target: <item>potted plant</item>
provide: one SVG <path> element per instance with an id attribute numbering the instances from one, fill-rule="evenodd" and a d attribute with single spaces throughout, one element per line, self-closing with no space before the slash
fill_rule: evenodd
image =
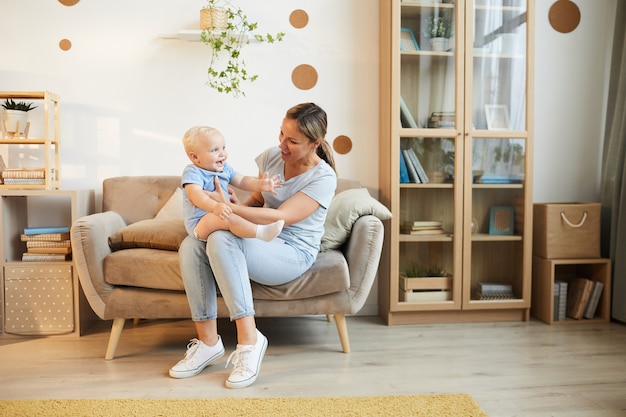
<path id="1" fill-rule="evenodd" d="M 446 269 L 440 266 L 428 266 L 414 265 L 407 268 L 400 275 L 400 285 L 405 301 L 441 301 L 450 299 L 452 286 L 452 277 L 447 273 Z"/>
<path id="2" fill-rule="evenodd" d="M 207 4 L 203 9 L 208 11 L 203 13 L 213 16 L 202 32 L 201 41 L 211 48 L 211 59 L 207 70 L 208 78 L 207 85 L 221 93 L 231 94 L 235 97 L 245 96 L 241 83 L 248 81 L 253 82 L 259 77 L 248 72 L 241 54 L 243 46 L 249 43 L 251 37 L 257 41 L 271 43 L 282 41 L 285 34 L 280 32 L 273 35 L 269 33 L 265 34 L 254 33 L 258 28 L 258 22 L 251 22 L 241 8 L 233 5 L 227 0 L 207 0 Z M 222 20 L 221 25 L 214 25 L 216 20 Z M 213 17 L 222 15 L 225 19 Z"/>
<path id="3" fill-rule="evenodd" d="M 452 34 L 453 21 L 451 17 L 445 14 L 442 16 L 432 16 L 426 17 L 423 21 L 423 28 L 422 33 L 425 38 L 428 39 L 433 51 L 444 51 L 448 49 L 449 38 Z"/>
<path id="4" fill-rule="evenodd" d="M 19 135 L 25 132 L 27 121 L 27 112 L 28 112 L 36 108 L 38 106 L 33 106 L 33 103 L 27 103 L 23 101 L 19 101 L 17 102 L 12 99 L 6 99 L 2 106 L 4 109 L 3 121 L 6 132 L 12 135 Z"/>

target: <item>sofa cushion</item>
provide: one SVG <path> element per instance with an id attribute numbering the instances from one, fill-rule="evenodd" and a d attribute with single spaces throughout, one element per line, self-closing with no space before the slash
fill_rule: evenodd
<path id="1" fill-rule="evenodd" d="M 112 285 L 168 290 L 175 290 L 184 291 L 184 285 L 181 277 L 178 256 L 178 252 L 141 248 L 137 248 L 113 252 L 104 259 L 104 277 L 106 282 Z M 267 300 L 285 300 L 304 299 L 345 290 L 349 288 L 349 274 L 347 262 L 340 251 L 332 250 L 320 254 L 310 269 L 301 276 L 289 283 L 277 286 L 266 286 L 252 282 L 253 298 Z"/>
<path id="2" fill-rule="evenodd" d="M 392 214 L 382 203 L 371 197 L 366 188 L 356 188 L 343 191 L 337 194 L 333 199 L 329 207 L 325 223 L 325 232 L 321 241 L 321 251 L 325 251 L 338 248 L 348 239 L 353 225 L 359 217 L 366 215 L 373 215 L 382 220 L 386 220 L 391 218 Z"/>
<path id="3" fill-rule="evenodd" d="M 332 250 L 323 253 L 319 253 L 317 258 L 309 270 L 296 279 L 286 284 L 275 286 L 265 286 L 252 282 L 253 298 L 263 300 L 289 300 L 304 299 L 337 292 L 348 289 L 350 285 L 349 276 L 349 269 L 345 258 L 341 252 L 336 250 Z"/>
<path id="4" fill-rule="evenodd" d="M 182 241 L 187 235 L 187 233 L 182 219 L 151 219 L 136 222 L 121 229 L 109 237 L 109 247 L 114 251 L 123 249 L 140 248 L 160 249 L 170 251 L 177 251 Z"/>
<path id="5" fill-rule="evenodd" d="M 159 211 L 155 217 L 155 219 L 159 220 L 172 219 L 183 219 L 183 191 L 181 187 L 177 187 L 175 191 L 165 204 Z"/>
<path id="6" fill-rule="evenodd" d="M 181 278 L 178 254 L 176 251 L 159 250 L 143 248 L 135 248 L 113 252 L 104 259 L 104 280 L 111 285 L 118 285 L 156 289 L 184 291 L 184 285 Z"/>

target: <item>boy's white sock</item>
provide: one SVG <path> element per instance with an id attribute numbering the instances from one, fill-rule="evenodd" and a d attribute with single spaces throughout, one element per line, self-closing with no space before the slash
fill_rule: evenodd
<path id="1" fill-rule="evenodd" d="M 284 220 L 280 220 L 273 223 L 265 225 L 257 225 L 256 238 L 263 240 L 268 242 L 274 239 L 282 230 L 284 224 Z"/>

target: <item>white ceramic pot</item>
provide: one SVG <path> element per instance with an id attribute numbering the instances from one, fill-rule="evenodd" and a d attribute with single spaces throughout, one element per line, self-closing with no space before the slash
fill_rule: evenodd
<path id="1" fill-rule="evenodd" d="M 431 47 L 432 51 L 443 52 L 441 51 L 446 51 L 448 48 L 449 39 L 447 38 L 440 37 L 436 38 L 431 38 L 429 42 L 430 42 Z"/>
<path id="2" fill-rule="evenodd" d="M 20 134 L 24 132 L 26 126 L 28 113 L 26 112 L 18 110 L 7 110 L 5 109 L 3 113 L 3 124 L 4 122 L 6 132 L 12 134 Z"/>

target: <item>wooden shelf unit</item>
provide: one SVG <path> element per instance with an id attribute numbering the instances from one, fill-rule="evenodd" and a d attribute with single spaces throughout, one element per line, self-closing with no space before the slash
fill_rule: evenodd
<path id="1" fill-rule="evenodd" d="M 446 3 L 391 0 L 380 2 L 380 95 L 379 198 L 392 212 L 393 218 L 386 222 L 384 247 L 379 270 L 379 315 L 388 324 L 487 321 L 524 321 L 530 318 L 532 267 L 533 52 L 534 0 L 513 0 L 510 6 L 484 7 L 481 0 Z M 451 300 L 431 302 L 405 301 L 399 282 L 402 272 L 414 265 L 443 267 L 452 277 Z M 448 16 L 454 24 L 451 48 L 443 51 L 432 50 L 424 34 L 426 18 Z M 413 148 L 432 181 L 424 183 L 400 182 L 402 149 Z M 515 224 L 513 234 L 490 234 L 490 209 L 495 206 L 506 206 L 514 209 Z M 482 300 L 475 294 L 478 283 L 497 282 L 511 285 L 515 299 Z M 416 220 L 436 220 L 442 222 L 446 235 L 409 235 L 401 232 L 401 227 Z M 416 50 L 401 49 L 401 33 L 412 32 L 418 44 Z M 515 33 L 515 49 L 506 49 L 499 35 L 505 32 Z M 445 124 L 435 118 L 435 113 L 448 114 Z M 504 182 L 500 174 L 505 171 L 509 174 Z M 507 171 L 502 156 L 510 162 Z"/>
<path id="2" fill-rule="evenodd" d="M 60 142 L 59 119 L 59 95 L 49 91 L 0 91 L 0 100 L 11 99 L 18 101 L 32 101 L 43 107 L 43 115 L 40 121 L 41 125 L 42 136 L 38 137 L 15 138 L 2 134 L 0 138 L 0 145 L 21 146 L 38 145 L 42 148 L 40 153 L 44 165 L 36 168 L 44 168 L 45 183 L 41 184 L 24 184 L 16 185 L 0 184 L 0 189 L 57 189 L 61 187 L 60 176 Z M 5 161 L 6 168 L 22 168 L 13 165 L 13 161 Z"/>
<path id="3" fill-rule="evenodd" d="M 44 270 L 64 271 L 70 268 L 71 282 L 73 329 L 70 333 L 79 337 L 97 318 L 91 309 L 81 289 L 78 276 L 72 261 L 58 262 L 22 262 L 21 257 L 26 248 L 20 237 L 26 227 L 58 225 L 71 225 L 80 217 L 94 213 L 95 207 L 95 198 L 93 190 L 34 190 L 0 189 L 0 218 L 2 225 L 0 247 L 0 286 L 3 302 L 1 307 L 2 315 L 2 333 L 5 333 L 6 311 L 8 301 L 5 297 L 5 281 L 8 274 L 14 277 L 20 270 L 35 269 L 45 272 L 38 276 L 39 272 L 35 271 L 33 276 L 21 274 L 22 278 L 30 278 L 41 281 L 47 279 L 47 274 Z M 34 315 L 33 321 L 41 318 Z"/>
<path id="4" fill-rule="evenodd" d="M 532 301 L 531 310 L 532 316 L 548 324 L 581 324 L 610 321 L 611 291 L 611 260 L 604 258 L 570 259 L 548 259 L 533 255 Z M 580 277 L 602 282 L 604 287 L 594 318 L 577 320 L 569 318 L 555 321 L 553 316 L 554 308 L 554 280 L 568 281 Z"/>

